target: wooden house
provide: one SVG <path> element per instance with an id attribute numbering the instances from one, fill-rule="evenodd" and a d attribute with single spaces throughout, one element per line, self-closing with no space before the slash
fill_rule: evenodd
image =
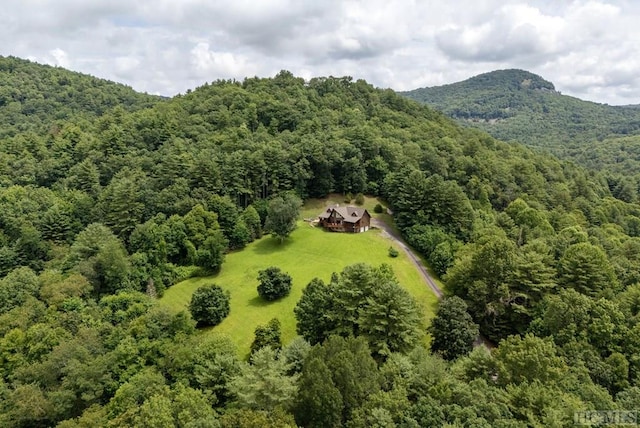
<path id="1" fill-rule="evenodd" d="M 359 233 L 369 230 L 371 221 L 371 217 L 367 210 L 361 207 L 349 206 L 341 206 L 337 204 L 327 207 L 319 216 L 319 224 L 327 230 L 351 233 Z"/>

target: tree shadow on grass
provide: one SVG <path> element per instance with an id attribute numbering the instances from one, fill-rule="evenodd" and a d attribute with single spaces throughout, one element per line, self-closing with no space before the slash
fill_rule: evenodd
<path id="1" fill-rule="evenodd" d="M 268 306 L 268 305 L 273 302 L 270 302 L 262 298 L 258 295 L 249 300 L 249 306 L 256 307 L 263 307 Z"/>
<path id="2" fill-rule="evenodd" d="M 293 241 L 291 238 L 287 238 L 282 241 L 280 239 L 271 237 L 263 237 L 253 248 L 253 252 L 260 255 L 269 254 L 276 252 L 285 250 L 292 245 Z"/>

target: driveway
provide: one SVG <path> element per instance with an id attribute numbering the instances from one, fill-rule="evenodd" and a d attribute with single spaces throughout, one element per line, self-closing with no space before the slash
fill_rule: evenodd
<path id="1" fill-rule="evenodd" d="M 381 230 L 383 236 L 391 240 L 401 249 L 405 252 L 411 261 L 418 270 L 423 278 L 425 282 L 438 298 L 439 300 L 444 296 L 443 292 L 428 272 L 422 262 L 399 235 L 383 221 L 372 217 L 371 220 L 371 225 Z M 494 344 L 482 335 L 480 335 L 474 342 L 474 347 L 483 345 L 490 349 L 496 348 Z"/>
<path id="2" fill-rule="evenodd" d="M 383 221 L 378 219 L 372 218 L 371 221 L 371 225 L 381 230 L 382 231 L 382 235 L 392 240 L 397 246 L 403 250 L 420 273 L 424 280 L 438 298 L 441 299 L 444 295 L 443 291 L 442 291 L 432 277 L 430 275 L 421 261 L 408 246 L 403 239 L 399 236 Z"/>

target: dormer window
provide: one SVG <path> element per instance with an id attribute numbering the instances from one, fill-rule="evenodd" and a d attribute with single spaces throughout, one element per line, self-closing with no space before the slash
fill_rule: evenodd
<path id="1" fill-rule="evenodd" d="M 357 213 L 355 212 L 353 212 L 351 216 L 353 217 L 357 217 Z"/>

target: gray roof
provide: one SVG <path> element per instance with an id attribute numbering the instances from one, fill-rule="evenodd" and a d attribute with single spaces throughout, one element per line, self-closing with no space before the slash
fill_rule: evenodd
<path id="1" fill-rule="evenodd" d="M 355 223 L 361 219 L 367 211 L 364 208 L 352 206 L 341 206 L 338 204 L 327 207 L 319 216 L 319 218 L 324 219 L 328 218 L 332 211 L 336 211 L 340 216 L 342 216 L 345 222 Z"/>

